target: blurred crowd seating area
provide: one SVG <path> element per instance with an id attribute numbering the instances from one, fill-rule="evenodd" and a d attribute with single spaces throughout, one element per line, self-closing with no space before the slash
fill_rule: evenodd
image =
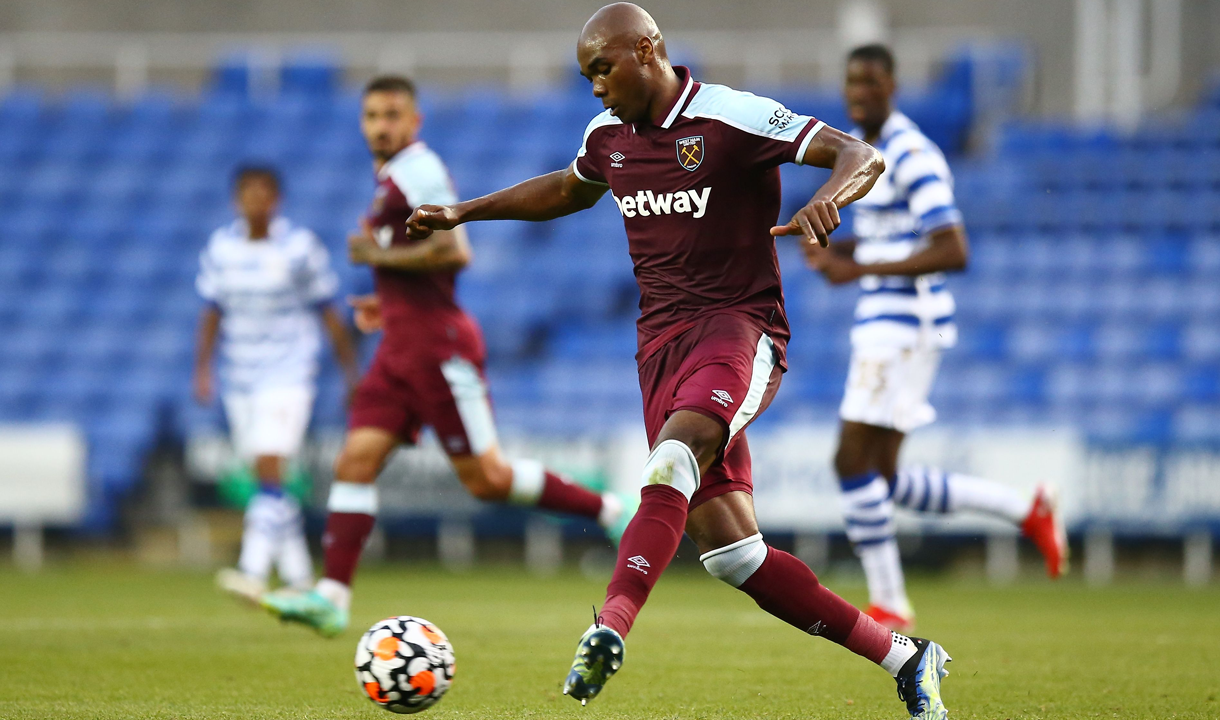
<path id="1" fill-rule="evenodd" d="M 331 249 L 348 293 L 369 290 L 368 272 L 346 264 L 345 241 L 372 194 L 371 165 L 357 128 L 359 91 L 342 83 L 339 68 L 315 61 L 284 66 L 273 97 L 254 92 L 251 72 L 240 63 L 220 66 L 208 90 L 194 95 L 162 88 L 122 101 L 88 87 L 59 95 L 17 87 L 0 100 L 0 422 L 72 421 L 87 432 L 92 499 L 87 528 L 104 529 L 113 522 L 115 504 L 139 482 L 149 449 L 222 424 L 219 407 L 196 408 L 189 395 L 198 301 L 193 284 L 199 252 L 212 229 L 230 220 L 230 174 L 241 162 L 270 162 L 286 180 L 284 215 L 315 230 Z M 941 79 L 899 103 L 949 153 L 974 247 L 971 269 L 950 281 L 958 298 L 961 345 L 947 355 L 934 399 L 944 421 L 959 424 L 1072 424 L 1098 442 L 1157 443 L 1220 441 L 1220 95 L 1187 116 L 1122 137 L 1059 125 L 1017 124 L 1002 128 L 992 150 L 964 153 L 972 125 L 969 67 L 951 64 Z M 596 434 L 641 418 L 634 361 L 637 296 L 619 214 L 608 199 L 587 213 L 546 224 L 490 223 L 470 228 L 477 259 L 459 283 L 462 300 L 483 324 L 489 346 L 491 387 L 502 425 L 543 436 Z M 601 109 L 582 80 L 521 98 L 496 87 L 424 88 L 425 139 L 448 161 L 461 196 L 475 196 L 568 164 L 575 155 L 586 122 Z M 794 337 L 784 389 L 763 424 L 799 418 L 833 421 L 846 370 L 855 289 L 831 287 L 802 267 L 794 244 L 779 243 Z M 787 87 L 767 91 L 796 110 L 845 126 L 842 104 L 835 89 Z M 343 387 L 330 359 L 326 360 L 314 428 L 343 427 Z M 801 206 L 824 175 L 805 168 L 785 168 L 785 213 Z"/>

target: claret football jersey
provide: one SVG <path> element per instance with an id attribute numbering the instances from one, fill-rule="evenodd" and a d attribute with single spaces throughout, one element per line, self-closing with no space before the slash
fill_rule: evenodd
<path id="1" fill-rule="evenodd" d="M 445 165 L 437 154 L 419 140 L 399 152 L 379 170 L 374 198 L 367 218 L 375 239 L 383 247 L 415 243 L 407 236 L 406 222 L 416 207 L 426 204 L 448 205 L 458 201 Z M 381 300 L 387 342 L 406 341 L 415 344 L 429 331 L 444 332 L 447 325 L 465 316 L 455 299 L 456 271 L 411 272 L 379 267 L 374 270 L 377 292 Z"/>
<path id="2" fill-rule="evenodd" d="M 621 213 L 641 294 L 638 339 L 640 360 L 711 312 L 742 312 L 760 319 L 777 345 L 781 363 L 789 334 L 774 240 L 769 231 L 777 222 L 781 201 L 779 165 L 788 162 L 800 163 L 808 144 L 824 124 L 811 117 L 796 114 L 773 100 L 718 85 L 695 82 L 685 67 L 675 67 L 683 87 L 660 122 L 623 123 L 606 111 L 589 122 L 573 170 L 585 182 L 607 186 Z"/>

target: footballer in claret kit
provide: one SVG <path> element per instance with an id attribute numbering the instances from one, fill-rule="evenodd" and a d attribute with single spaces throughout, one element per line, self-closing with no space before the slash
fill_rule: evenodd
<path id="1" fill-rule="evenodd" d="M 655 583 L 673 558 L 684 530 L 694 540 L 709 573 L 748 594 L 761 608 L 808 634 L 827 638 L 876 663 L 897 680 L 899 693 L 913 717 L 946 717 L 939 689 L 949 657 L 937 643 L 892 632 L 823 586 L 804 562 L 765 544 L 754 517 L 750 456 L 744 430 L 770 403 L 780 384 L 789 336 L 774 238 L 793 235 L 824 246 L 840 222 L 839 209 L 866 194 L 885 169 L 881 153 L 866 143 L 766 98 L 695 80 L 687 68 L 670 65 L 662 35 L 648 12 L 631 3 L 614 3 L 593 14 L 576 43 L 579 68 L 606 110 L 589 123 L 574 161 L 568 167 L 474 200 L 419 205 L 409 220 L 409 236 L 422 240 L 479 220 L 513 219 L 543 221 L 586 210 L 609 191 L 622 215 L 641 295 L 637 357 L 647 433 L 652 451 L 640 475 L 640 506 L 621 539 L 617 563 L 598 617 L 581 638 L 563 690 L 583 703 L 596 696 L 625 660 L 625 638 Z M 779 164 L 805 164 L 832 169 L 828 180 L 788 223 L 776 226 L 781 201 Z"/>
<path id="2" fill-rule="evenodd" d="M 263 595 L 262 604 L 281 619 L 303 623 L 330 637 L 348 627 L 352 579 L 378 510 L 377 478 L 392 452 L 401 445 L 414 443 L 424 425 L 432 426 L 460 481 L 475 498 L 491 502 L 505 502 L 586 517 L 602 524 L 611 540 L 618 540 L 634 510 L 637 501 L 610 493 L 598 495 L 546 469 L 541 462 L 525 459 L 507 460 L 501 452 L 484 374 L 485 348 L 478 322 L 458 305 L 455 296 L 456 276 L 472 259 L 464 228 L 434 233 L 426 239 L 407 237 L 407 221 L 415 208 L 458 201 L 446 167 L 438 155 L 416 136 L 423 120 L 417 108 L 415 84 L 403 77 L 387 76 L 372 79 L 363 92 L 361 126 L 373 159 L 377 185 L 369 214 L 362 222 L 362 231 L 348 239 L 350 261 L 373 268 L 377 294 L 354 299 L 357 326 L 365 332 L 385 331 L 371 366 L 357 386 L 351 402 L 348 432 L 335 466 L 324 539 L 324 575 L 309 592 L 279 592 Z"/>

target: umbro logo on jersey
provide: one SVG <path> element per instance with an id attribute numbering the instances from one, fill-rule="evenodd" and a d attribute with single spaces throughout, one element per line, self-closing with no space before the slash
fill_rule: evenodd
<path id="1" fill-rule="evenodd" d="M 637 192 L 634 196 L 629 195 L 621 198 L 612 195 L 622 215 L 628 219 L 638 215 L 644 217 L 674 214 L 693 213 L 694 218 L 702 218 L 706 212 L 711 189 L 710 185 L 700 190 L 690 190 L 659 194 L 650 190 Z"/>
<path id="2" fill-rule="evenodd" d="M 641 555 L 637 555 L 627 559 L 628 568 L 637 570 L 647 575 L 648 571 L 644 568 L 650 568 L 650 565 L 646 559 Z"/>
<path id="3" fill-rule="evenodd" d="M 733 401 L 731 395 L 725 391 L 721 390 L 712 390 L 712 400 L 720 404 L 724 407 L 728 407 Z"/>
<path id="4" fill-rule="evenodd" d="M 626 157 L 621 153 L 616 151 L 609 156 L 612 162 L 610 167 L 615 167 L 619 168 L 623 167 L 622 162 Z"/>
<path id="5" fill-rule="evenodd" d="M 694 171 L 699 167 L 704 157 L 705 151 L 704 137 L 700 135 L 687 137 L 676 140 L 676 147 L 679 164 L 688 171 Z"/>

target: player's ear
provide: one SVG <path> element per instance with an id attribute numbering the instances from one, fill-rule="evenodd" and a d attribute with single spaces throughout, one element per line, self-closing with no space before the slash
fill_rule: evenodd
<path id="1" fill-rule="evenodd" d="M 648 65 L 653 63 L 656 58 L 655 48 L 652 39 L 647 37 L 641 37 L 637 43 L 636 50 L 636 56 L 640 65 Z"/>

